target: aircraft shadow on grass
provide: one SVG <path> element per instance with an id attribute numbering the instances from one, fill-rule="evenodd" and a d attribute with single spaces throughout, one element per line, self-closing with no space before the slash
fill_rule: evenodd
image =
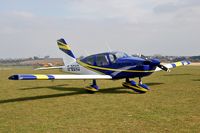
<path id="1" fill-rule="evenodd" d="M 192 81 L 200 81 L 200 79 L 192 79 Z"/>
<path id="2" fill-rule="evenodd" d="M 166 74 L 161 76 L 184 76 L 191 75 L 193 74 L 186 73 L 184 74 Z"/>
<path id="3" fill-rule="evenodd" d="M 44 99 L 55 98 L 67 96 L 79 95 L 84 94 L 88 94 L 83 88 L 69 87 L 64 87 L 68 85 L 66 84 L 62 84 L 64 85 L 48 86 L 37 87 L 27 88 L 23 88 L 19 90 L 27 90 L 38 89 L 42 89 L 46 88 L 60 91 L 64 91 L 67 93 L 62 93 L 46 95 L 32 96 L 28 97 L 24 97 L 9 99 L 0 100 L 0 104 L 10 103 L 17 102 L 29 101 L 36 100 Z M 103 89 L 101 89 L 97 92 L 99 93 L 116 94 L 124 93 L 135 94 L 139 94 L 133 92 L 128 89 L 126 89 L 120 86 L 121 87 L 115 87 Z M 154 86 L 163 84 L 165 83 L 147 83 L 148 86 Z"/>

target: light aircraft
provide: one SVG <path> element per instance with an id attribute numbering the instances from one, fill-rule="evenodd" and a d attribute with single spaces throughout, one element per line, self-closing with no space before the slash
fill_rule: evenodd
<path id="1" fill-rule="evenodd" d="M 149 87 L 142 83 L 142 77 L 148 76 L 157 71 L 163 70 L 168 72 L 170 68 L 174 68 L 176 67 L 190 64 L 190 61 L 183 61 L 162 65 L 158 59 L 154 59 L 139 57 L 130 56 L 123 52 L 108 52 L 91 55 L 81 59 L 75 57 L 75 56 L 71 50 L 69 45 L 65 41 L 65 40 L 61 38 L 57 42 L 59 49 L 64 52 L 66 58 L 63 58 L 64 66 L 60 66 L 46 67 L 35 69 L 38 70 L 61 69 L 63 71 L 72 74 L 65 74 L 61 75 L 55 74 L 16 74 L 9 77 L 10 80 L 71 80 L 92 80 L 92 84 L 84 89 L 88 90 L 86 91 L 93 93 L 99 90 L 96 80 L 111 80 L 126 79 L 122 84 L 124 87 L 129 88 L 136 92 L 140 93 L 144 93 L 148 91 Z M 139 78 L 139 83 L 129 79 L 131 78 Z"/>

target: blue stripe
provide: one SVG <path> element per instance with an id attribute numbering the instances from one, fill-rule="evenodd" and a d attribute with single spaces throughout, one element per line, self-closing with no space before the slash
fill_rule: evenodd
<path id="1" fill-rule="evenodd" d="M 69 50 L 61 49 L 63 52 L 67 54 L 73 58 L 75 58 L 74 54 L 70 51 L 72 50 Z"/>
<path id="2" fill-rule="evenodd" d="M 173 67 L 174 68 L 177 66 L 175 64 L 171 64 Z"/>
<path id="3" fill-rule="evenodd" d="M 36 76 L 32 75 L 25 74 L 23 75 L 19 75 L 19 79 L 24 80 L 36 80 L 38 78 Z"/>
<path id="4" fill-rule="evenodd" d="M 55 77 L 51 75 L 46 75 L 49 77 L 47 78 L 51 80 L 56 78 Z"/>
<path id="5" fill-rule="evenodd" d="M 75 58 L 75 57 L 71 51 L 72 50 L 67 50 L 67 54 L 73 58 Z"/>
<path id="6" fill-rule="evenodd" d="M 185 61 L 189 64 L 191 64 L 191 62 L 189 61 Z"/>

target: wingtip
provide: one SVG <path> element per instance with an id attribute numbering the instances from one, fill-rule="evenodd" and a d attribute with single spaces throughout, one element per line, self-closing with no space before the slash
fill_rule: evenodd
<path id="1" fill-rule="evenodd" d="M 13 76 L 9 76 L 8 79 L 11 80 L 19 80 L 19 75 L 11 75 Z"/>

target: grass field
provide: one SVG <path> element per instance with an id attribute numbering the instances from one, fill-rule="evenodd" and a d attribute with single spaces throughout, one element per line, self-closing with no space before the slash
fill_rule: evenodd
<path id="1" fill-rule="evenodd" d="M 91 82 L 89 81 L 76 81 L 72 80 L 68 81 L 10 81 L 6 79 L 10 74 L 22 73 L 61 73 L 58 71 L 34 71 L 30 69 L 0 69 L 0 132 L 2 133 L 6 132 L 27 133 L 31 132 L 38 133 L 43 132 L 47 133 L 64 132 L 89 132 L 93 133 L 104 132 L 112 133 L 121 132 L 139 133 L 144 132 L 148 133 L 155 132 L 170 132 L 168 133 L 178 132 L 189 133 L 187 132 L 200 133 L 200 66 L 187 66 L 174 69 L 171 73 L 163 72 L 158 72 L 148 77 L 143 78 L 143 82 L 149 85 L 152 90 L 145 94 L 137 94 L 128 89 L 126 89 L 121 86 L 122 80 L 114 81 L 105 81 L 107 80 L 97 81 L 102 90 L 94 94 L 87 94 L 83 88 Z"/>

